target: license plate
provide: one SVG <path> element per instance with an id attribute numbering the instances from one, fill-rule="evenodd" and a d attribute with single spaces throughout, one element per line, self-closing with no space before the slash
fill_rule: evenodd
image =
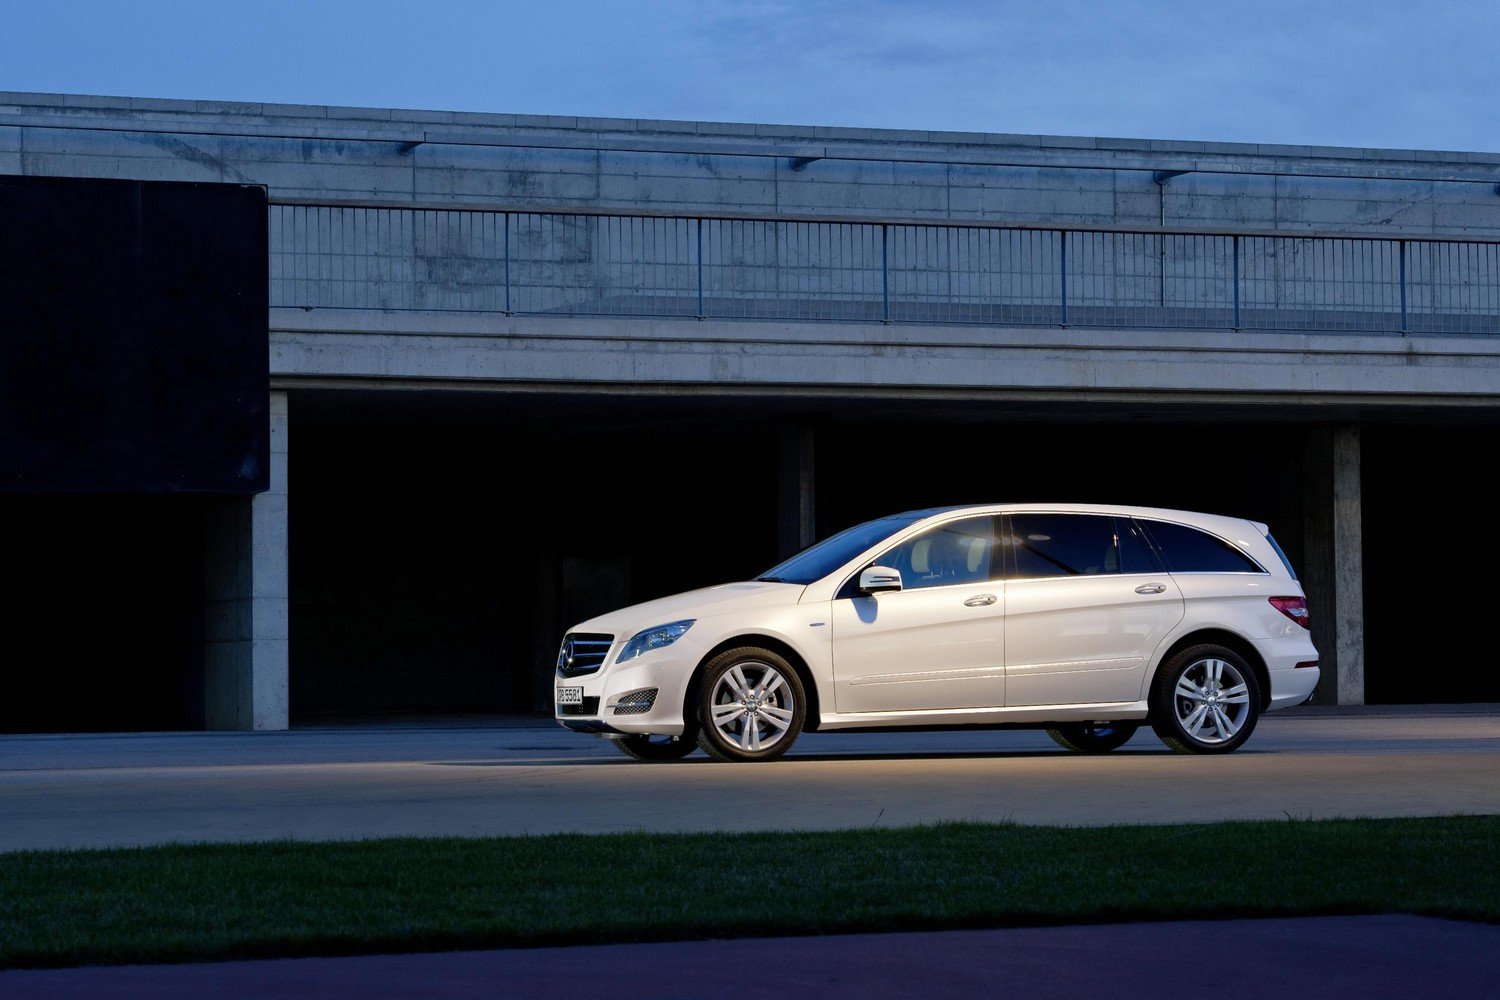
<path id="1" fill-rule="evenodd" d="M 583 690 L 581 686 L 570 686 L 555 688 L 556 698 L 556 705 L 578 705 L 582 703 L 583 697 Z"/>

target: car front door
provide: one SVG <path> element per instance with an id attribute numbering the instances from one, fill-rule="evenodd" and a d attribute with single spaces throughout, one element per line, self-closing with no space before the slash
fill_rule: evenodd
<path id="1" fill-rule="evenodd" d="M 1003 650 L 1005 585 L 997 579 L 1000 564 L 995 535 L 996 517 L 984 516 L 957 520 L 936 526 L 900 544 L 872 562 L 901 572 L 903 589 L 865 596 L 854 589 L 854 581 L 834 600 L 831 615 L 836 708 L 840 714 L 998 707 L 1005 705 Z"/>
<path id="2" fill-rule="evenodd" d="M 1130 519 L 1099 515 L 1055 513 L 1017 513 L 1005 517 L 1000 534 L 1006 567 L 1006 682 L 1008 707 L 1133 702 L 1140 699 L 1146 668 L 1158 644 L 1184 618 L 1183 594 Z"/>

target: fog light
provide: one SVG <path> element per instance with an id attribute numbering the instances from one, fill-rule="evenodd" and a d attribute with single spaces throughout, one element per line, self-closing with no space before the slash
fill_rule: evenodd
<path id="1" fill-rule="evenodd" d="M 614 715 L 625 715 L 642 714 L 652 709 L 659 689 L 653 688 L 629 693 L 621 697 L 614 706 Z"/>

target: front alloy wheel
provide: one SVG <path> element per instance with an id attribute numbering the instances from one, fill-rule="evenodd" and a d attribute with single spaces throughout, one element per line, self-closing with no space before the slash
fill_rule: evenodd
<path id="1" fill-rule="evenodd" d="M 770 760 L 788 751 L 804 725 L 806 700 L 798 674 L 783 657 L 768 650 L 748 647 L 724 652 L 707 665 L 698 689 L 698 744 L 711 756 L 722 761 L 749 761 Z"/>
<path id="2" fill-rule="evenodd" d="M 1227 753 L 1239 748 L 1253 731 L 1261 711 L 1261 693 L 1256 675 L 1243 658 L 1228 648 L 1203 644 L 1181 651 L 1162 667 L 1153 686 L 1151 705 L 1153 729 L 1168 747 L 1179 752 L 1199 754 Z"/>

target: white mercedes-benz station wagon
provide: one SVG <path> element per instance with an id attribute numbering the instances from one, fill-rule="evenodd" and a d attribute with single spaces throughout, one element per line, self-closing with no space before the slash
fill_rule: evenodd
<path id="1" fill-rule="evenodd" d="M 677 760 L 700 748 L 719 760 L 764 761 L 785 754 L 802 731 L 967 727 L 1044 729 L 1064 748 L 1089 754 L 1119 748 L 1146 722 L 1172 750 L 1202 754 L 1233 752 L 1249 738 L 1262 711 L 1304 703 L 1320 676 L 1302 586 L 1265 525 L 1237 518 L 1169 510 L 1091 505 L 1011 504 L 907 512 L 860 524 L 814 545 L 751 581 L 725 584 L 641 604 L 581 623 L 566 634 L 556 667 L 556 718 L 566 729 L 608 736 L 623 753 L 644 760 Z"/>

